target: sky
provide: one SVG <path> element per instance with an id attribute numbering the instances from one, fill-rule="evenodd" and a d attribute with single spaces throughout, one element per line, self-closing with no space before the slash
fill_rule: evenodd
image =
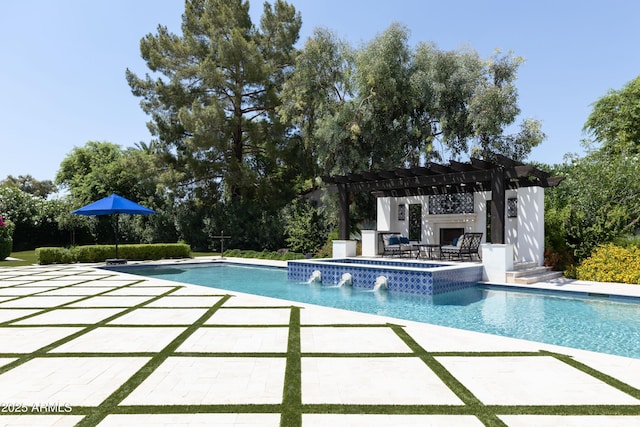
<path id="1" fill-rule="evenodd" d="M 299 48 L 317 27 L 327 28 L 356 47 L 368 42 L 396 21 L 410 30 L 410 45 L 432 41 L 439 49 L 452 50 L 468 47 L 477 51 L 481 57 L 488 58 L 498 49 L 524 58 L 516 82 L 521 112 L 517 122 L 529 117 L 541 121 L 546 140 L 531 153 L 527 160 L 551 164 L 561 164 L 566 153 L 585 155 L 580 141 L 585 138 L 582 128 L 595 102 L 612 90 L 619 90 L 640 74 L 640 34 L 636 20 L 640 14 L 640 2 L 632 0 L 520 0 L 289 0 L 302 15 Z M 53 180 L 63 159 L 76 147 L 81 147 L 88 141 L 108 141 L 126 148 L 152 139 L 146 125 L 150 118 L 142 112 L 124 77 L 127 68 L 142 77 L 148 70 L 138 51 L 140 39 L 163 25 L 179 35 L 184 0 L 2 0 L 0 8 L 0 180 L 9 175 L 30 175 L 39 180 Z M 250 1 L 253 23 L 259 23 L 263 1 Z"/>

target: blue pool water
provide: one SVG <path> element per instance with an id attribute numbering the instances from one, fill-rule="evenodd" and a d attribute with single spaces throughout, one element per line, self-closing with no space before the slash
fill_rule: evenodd
<path id="1" fill-rule="evenodd" d="M 288 281 L 286 269 L 218 264 L 202 266 L 141 267 L 120 267 L 119 271 L 135 274 L 247 293 L 356 311 L 492 334 L 636 358 L 640 358 L 640 303 L 611 301 L 606 298 L 570 296 L 565 293 L 552 293 L 509 291 L 483 285 L 431 297 L 408 294 L 401 292 L 359 290 L 348 287 L 334 287 Z"/>

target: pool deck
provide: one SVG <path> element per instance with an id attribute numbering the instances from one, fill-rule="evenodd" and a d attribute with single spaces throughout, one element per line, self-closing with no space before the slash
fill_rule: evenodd
<path id="1" fill-rule="evenodd" d="M 360 313 L 197 286 L 98 269 L 96 264 L 0 267 L 0 426 L 214 426 L 541 426 L 640 426 L 640 360 Z M 640 286 L 559 280 L 521 287 L 640 296 Z M 268 265 L 280 266 L 284 263 L 264 261 Z M 212 261 L 211 256 L 195 262 Z"/>

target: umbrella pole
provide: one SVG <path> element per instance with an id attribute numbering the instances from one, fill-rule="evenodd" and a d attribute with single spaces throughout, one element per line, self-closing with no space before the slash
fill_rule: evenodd
<path id="1" fill-rule="evenodd" d="M 117 212 L 115 215 L 115 259 L 119 259 L 118 252 L 118 231 L 119 215 Z"/>

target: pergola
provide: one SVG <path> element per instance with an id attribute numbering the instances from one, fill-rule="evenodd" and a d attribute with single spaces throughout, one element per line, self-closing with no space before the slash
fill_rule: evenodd
<path id="1" fill-rule="evenodd" d="M 506 205 L 505 190 L 534 186 L 546 188 L 556 186 L 562 181 L 563 177 L 552 177 L 547 173 L 531 165 L 527 165 L 500 155 L 495 155 L 490 161 L 473 158 L 468 162 L 451 161 L 446 165 L 430 162 L 424 166 L 405 169 L 401 168 L 383 171 L 352 173 L 345 175 L 326 176 L 322 178 L 324 182 L 332 185 L 339 196 L 340 213 L 339 230 L 339 239 L 349 239 L 349 194 L 357 192 L 369 192 L 378 197 L 394 197 L 461 193 L 491 191 L 491 242 L 496 243 L 505 243 L 505 226 L 504 221 Z"/>

